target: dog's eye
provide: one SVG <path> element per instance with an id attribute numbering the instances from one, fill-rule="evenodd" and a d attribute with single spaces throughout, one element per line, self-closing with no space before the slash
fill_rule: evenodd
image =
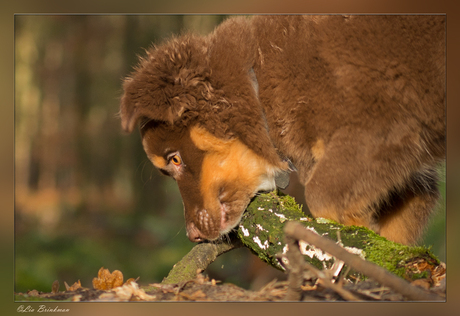
<path id="1" fill-rule="evenodd" d="M 170 160 L 174 165 L 179 166 L 182 162 L 180 156 L 176 154 L 177 155 L 173 155 L 170 159 Z"/>

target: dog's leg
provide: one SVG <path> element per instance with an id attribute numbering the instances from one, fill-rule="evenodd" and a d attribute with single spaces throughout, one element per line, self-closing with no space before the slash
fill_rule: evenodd
<path id="1" fill-rule="evenodd" d="M 439 192 L 437 188 L 436 172 L 432 170 L 423 174 L 419 174 L 411 179 L 411 183 L 403 190 L 395 194 L 391 195 L 389 201 L 383 204 L 379 213 L 378 221 L 379 233 L 388 239 L 405 244 L 413 244 L 420 238 L 425 226 L 429 220 L 431 214 L 436 207 L 439 196 Z"/>
<path id="2" fill-rule="evenodd" d="M 431 169 L 421 172 L 413 171 L 416 167 L 415 160 L 410 161 L 406 152 L 403 157 L 393 153 L 388 155 L 388 161 L 378 161 L 370 159 L 374 152 L 366 153 L 366 140 L 359 144 L 350 137 L 342 137 L 335 142 L 330 143 L 321 155 L 313 155 L 319 158 L 311 170 L 310 177 L 305 180 L 305 196 L 307 205 L 313 217 L 322 217 L 331 219 L 346 225 L 366 226 L 391 240 L 407 244 L 414 243 L 422 232 L 436 203 L 438 197 L 436 172 Z"/>
<path id="3" fill-rule="evenodd" d="M 339 148 L 333 148 L 320 157 L 313 152 L 315 163 L 312 169 L 307 176 L 302 179 L 305 181 L 305 199 L 310 212 L 315 217 L 321 217 L 334 220 L 340 223 L 347 225 L 365 226 L 378 232 L 379 228 L 376 218 L 376 209 L 372 207 L 379 197 L 385 193 L 378 190 L 378 185 L 373 181 L 376 177 L 363 171 L 366 169 L 360 162 L 356 160 L 357 155 L 348 150 L 344 151 Z"/>

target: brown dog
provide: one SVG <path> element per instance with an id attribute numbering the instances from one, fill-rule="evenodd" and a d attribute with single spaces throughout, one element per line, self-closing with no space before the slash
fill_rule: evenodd
<path id="1" fill-rule="evenodd" d="M 288 169 L 288 159 L 294 165 L 305 188 L 305 198 L 313 216 L 332 219 L 347 225 L 364 225 L 392 240 L 403 243 L 414 243 L 420 235 L 438 199 L 436 166 L 445 156 L 445 16 L 265 16 L 229 18 L 207 37 L 186 35 L 174 38 L 158 47 L 150 49 L 131 76 L 126 79 L 121 104 L 121 116 L 123 129 L 130 133 L 139 122 L 145 150 L 149 158 L 159 170 L 177 181 L 184 203 L 187 234 L 191 241 L 213 240 L 233 229 L 238 223 L 251 198 L 260 190 L 269 190 L 275 187 L 274 176 Z"/>

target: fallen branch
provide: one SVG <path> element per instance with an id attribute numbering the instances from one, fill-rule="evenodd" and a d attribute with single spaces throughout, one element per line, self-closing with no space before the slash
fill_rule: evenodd
<path id="1" fill-rule="evenodd" d="M 291 221 L 297 222 L 322 236 L 327 236 L 330 240 L 339 241 L 348 250 L 360 255 L 364 259 L 374 263 L 402 278 L 410 280 L 423 279 L 430 277 L 430 269 L 436 269 L 441 264 L 428 248 L 407 246 L 390 241 L 380 236 L 371 230 L 364 227 L 342 225 L 330 220 L 319 218 L 315 219 L 305 215 L 292 197 L 271 192 L 257 196 L 248 207 L 242 218 L 238 231 L 238 236 L 246 247 L 252 250 L 260 259 L 277 268 L 284 271 L 283 263 L 278 259 L 278 254 L 285 253 L 284 226 Z M 335 263 L 334 257 L 317 247 L 301 242 L 302 252 L 304 259 L 318 269 L 329 268 Z M 359 272 L 351 270 L 347 278 L 360 278 Z M 414 265 L 414 261 L 422 264 Z M 423 269 L 416 268 L 424 266 Z"/>
<path id="2" fill-rule="evenodd" d="M 299 261 L 298 241 L 302 240 L 309 244 L 321 249 L 340 260 L 344 261 L 345 264 L 369 277 L 383 285 L 391 288 L 411 300 L 418 301 L 439 301 L 444 299 L 436 294 L 422 289 L 412 285 L 406 281 L 390 273 L 386 270 L 370 262 L 365 261 L 358 256 L 349 252 L 331 240 L 321 236 L 307 229 L 299 223 L 294 222 L 290 222 L 285 225 L 284 230 L 289 243 L 288 260 L 293 260 L 294 263 Z M 290 279 L 299 278 L 300 272 L 299 264 L 295 264 L 296 268 L 294 268 L 293 275 L 289 277 L 289 284 L 293 286 L 289 291 L 289 298 L 295 299 L 299 298 L 298 294 L 299 290 L 297 288 L 299 281 Z M 290 251 L 291 247 L 298 248 L 293 252 Z"/>
<path id="3" fill-rule="evenodd" d="M 203 271 L 220 255 L 235 248 L 241 247 L 242 243 L 236 239 L 231 241 L 228 243 L 213 243 L 207 242 L 198 244 L 173 267 L 166 278 L 161 282 L 164 284 L 172 284 L 184 282 L 195 279 L 197 276 L 197 271 Z"/>

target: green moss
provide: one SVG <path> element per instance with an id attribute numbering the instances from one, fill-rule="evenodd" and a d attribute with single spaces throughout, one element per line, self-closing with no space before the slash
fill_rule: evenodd
<path id="1" fill-rule="evenodd" d="M 417 259 L 422 259 L 435 265 L 440 262 L 426 247 L 410 247 L 389 241 L 370 230 L 364 227 L 352 226 L 344 226 L 331 220 L 319 218 L 314 219 L 305 215 L 300 207 L 292 197 L 274 192 L 258 195 L 250 204 L 242 218 L 237 234 L 244 244 L 264 261 L 279 269 L 283 269 L 277 259 L 277 254 L 283 253 L 285 248 L 283 228 L 288 221 L 297 221 L 303 223 L 321 235 L 340 242 L 346 247 L 356 248 L 360 250 L 363 258 L 376 264 L 401 277 L 418 278 L 423 277 L 421 273 L 416 271 L 409 276 L 407 268 L 410 262 Z M 333 260 L 320 260 L 316 257 L 311 258 L 305 256 L 306 260 L 322 270 L 326 262 L 326 267 L 330 266 Z"/>
<path id="2" fill-rule="evenodd" d="M 284 234 L 283 230 L 285 224 L 289 221 L 297 221 L 306 223 L 320 234 L 324 234 L 333 235 L 332 238 L 337 238 L 336 232 L 333 228 L 339 229 L 333 221 L 317 220 L 307 216 L 302 212 L 302 208 L 298 205 L 293 197 L 286 195 L 280 195 L 276 192 L 272 192 L 265 194 L 261 194 L 252 201 L 244 214 L 239 227 L 238 234 L 243 243 L 264 261 L 277 268 L 284 270 L 278 262 L 276 255 L 283 252 L 285 245 L 283 238 Z M 319 268 L 323 268 L 323 262 L 316 258 L 312 258 L 311 263 Z"/>
<path id="3" fill-rule="evenodd" d="M 286 221 L 293 218 L 299 220 L 303 215 L 301 208 L 292 197 L 286 196 L 278 196 L 273 192 L 266 194 L 262 194 L 258 196 L 251 202 L 243 216 L 238 232 L 239 237 L 246 246 L 254 252 L 264 261 L 279 269 L 283 268 L 277 263 L 276 254 L 282 252 L 284 246 L 283 235 L 283 229 Z M 281 213 L 280 209 L 284 210 Z"/>
<path id="4" fill-rule="evenodd" d="M 390 241 L 374 233 L 373 238 L 370 238 L 366 248 L 367 255 L 366 259 L 376 264 L 401 277 L 409 277 L 412 279 L 420 278 L 415 275 L 417 274 L 408 275 L 407 270 L 407 265 L 414 260 L 421 259 L 436 265 L 440 263 L 438 259 L 432 254 L 428 248 L 422 246 L 418 247 L 413 247 L 407 246 Z"/>

